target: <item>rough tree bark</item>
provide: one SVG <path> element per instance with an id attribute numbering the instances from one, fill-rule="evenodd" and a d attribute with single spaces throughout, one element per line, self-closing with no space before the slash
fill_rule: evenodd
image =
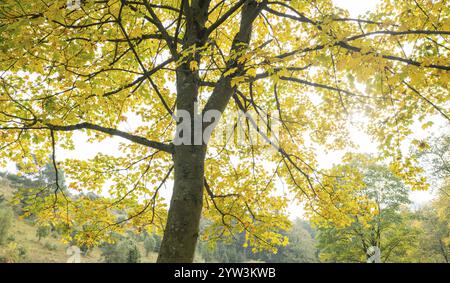
<path id="1" fill-rule="evenodd" d="M 204 173 L 204 167 L 207 144 L 202 145 L 181 145 L 175 146 L 174 161 L 174 184 L 172 197 L 168 214 L 168 218 L 158 258 L 158 263 L 177 262 L 193 262 L 195 250 L 199 232 L 199 224 L 201 216 L 203 197 Z M 208 38 L 208 31 L 205 25 L 208 16 L 209 0 L 193 0 L 192 2 L 184 1 L 183 10 L 186 21 L 185 34 L 183 40 L 183 48 L 194 45 L 203 46 Z M 197 99 L 199 87 L 199 71 L 191 71 L 189 67 L 189 61 L 177 68 L 177 110 L 185 110 L 193 117 L 195 113 L 195 103 Z M 240 1 L 242 5 L 240 29 L 233 41 L 231 52 L 236 51 L 246 45 L 250 42 L 252 25 L 266 1 L 258 4 L 255 0 Z M 231 77 L 221 77 L 203 111 L 213 110 L 224 111 L 234 91 L 230 84 Z M 243 67 L 233 60 L 227 63 L 227 68 L 238 67 L 238 73 L 243 71 Z M 201 61 L 200 55 L 196 54 L 191 60 Z M 191 134 L 192 142 L 194 134 L 193 118 L 192 123 Z"/>
<path id="2" fill-rule="evenodd" d="M 202 145 L 177 145 L 173 156 L 174 162 L 174 183 L 168 218 L 157 262 L 193 262 L 202 208 L 204 165 L 206 146 Z M 204 41 L 202 39 L 208 14 L 209 1 L 196 0 L 191 2 L 190 7 L 187 0 L 183 3 L 186 20 L 186 28 L 183 43 L 183 48 L 195 45 L 202 45 Z M 198 72 L 192 72 L 189 67 L 189 61 L 177 68 L 177 111 L 182 110 L 187 111 L 192 118 L 194 117 L 195 111 L 194 104 L 197 100 L 199 86 Z M 190 60 L 199 60 L 201 56 L 197 54 Z M 191 125 L 191 141 L 193 141 L 194 129 Z M 191 119 L 192 124 L 195 120 Z"/>

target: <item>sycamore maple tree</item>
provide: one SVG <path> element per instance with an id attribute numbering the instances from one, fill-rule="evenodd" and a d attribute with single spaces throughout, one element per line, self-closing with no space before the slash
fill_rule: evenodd
<path id="1" fill-rule="evenodd" d="M 304 202 L 307 210 L 341 225 L 348 225 L 348 214 L 354 213 L 365 200 L 353 199 L 333 190 L 336 182 L 351 180 L 353 188 L 358 188 L 359 174 L 348 169 L 329 173 L 320 170 L 315 155 L 317 145 L 330 149 L 343 149 L 351 144 L 346 125 L 356 112 L 369 118 L 365 130 L 379 143 L 380 157 L 390 162 L 390 169 L 412 188 L 425 189 L 426 185 L 412 158 L 401 153 L 399 145 L 411 133 L 410 126 L 414 121 L 426 121 L 427 116 L 435 114 L 449 120 L 449 69 L 450 2 L 443 0 L 381 0 L 376 11 L 359 18 L 351 18 L 348 12 L 335 7 L 331 0 L 303 0 L 281 1 L 257 0 L 157 0 L 89 0 L 73 1 L 59 0 L 25 1 L 3 0 L 0 5 L 0 163 L 3 167 L 9 161 L 17 162 L 23 172 L 32 172 L 50 161 L 56 173 L 65 171 L 70 191 L 93 192 L 106 197 L 94 198 L 82 194 L 69 196 L 57 185 L 54 193 L 44 198 L 30 198 L 27 213 L 35 215 L 44 223 L 66 227 L 66 240 L 91 245 L 108 240 L 112 232 L 147 229 L 164 234 L 158 262 L 191 262 L 199 235 L 199 221 L 202 216 L 211 223 L 201 236 L 205 240 L 230 237 L 235 233 L 245 232 L 247 244 L 257 249 L 270 249 L 288 242 L 278 231 L 288 228 L 286 213 L 289 197 Z M 200 131 L 213 128 L 213 136 L 226 124 L 243 132 L 239 142 L 221 138 L 195 143 L 174 143 L 174 135 L 182 134 L 190 140 L 194 139 L 195 123 L 191 122 L 192 131 L 176 129 L 184 122 L 176 115 L 182 111 L 195 117 L 213 110 L 221 113 L 221 119 L 205 119 Z M 74 150 L 74 134 L 85 133 L 93 145 L 114 136 L 124 139 L 119 152 L 114 155 L 99 154 L 90 160 L 58 159 L 58 149 Z M 173 180 L 173 191 L 169 208 L 161 195 L 164 184 Z M 237 110 L 253 114 L 244 119 L 236 119 L 234 114 Z M 132 117 L 135 122 L 132 130 L 125 131 L 124 124 Z M 268 121 L 280 122 L 277 133 Z"/>

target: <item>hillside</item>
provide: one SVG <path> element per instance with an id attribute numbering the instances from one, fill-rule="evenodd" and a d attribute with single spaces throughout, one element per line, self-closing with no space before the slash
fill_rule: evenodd
<path id="1" fill-rule="evenodd" d="M 26 220 L 14 215 L 13 223 L 8 234 L 8 243 L 0 246 L 0 259 L 6 259 L 11 257 L 15 249 L 19 249 L 25 251 L 24 256 L 19 259 L 18 262 L 32 263 L 62 263 L 67 262 L 68 257 L 66 254 L 67 244 L 62 243 L 57 235 L 51 235 L 39 241 L 36 235 L 37 228 L 33 224 Z M 88 263 L 103 262 L 100 248 L 95 248 L 85 256 L 81 255 L 81 262 Z M 0 178 L 0 196 L 3 195 L 6 200 L 11 200 L 14 190 L 6 181 Z M 157 253 L 149 253 L 148 257 L 145 256 L 145 249 L 140 241 L 137 245 L 141 255 L 141 262 L 155 262 L 157 257 Z"/>

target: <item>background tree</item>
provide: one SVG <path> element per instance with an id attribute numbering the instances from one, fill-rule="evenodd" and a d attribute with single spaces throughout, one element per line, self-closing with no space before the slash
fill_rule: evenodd
<path id="1" fill-rule="evenodd" d="M 13 189 L 12 192 L 14 196 L 13 201 L 14 205 L 12 207 L 17 215 L 27 216 L 29 220 L 35 220 L 33 216 L 27 211 L 27 208 L 30 204 L 35 203 L 36 199 L 44 198 L 51 196 L 55 197 L 58 193 L 58 191 L 65 197 L 70 197 L 71 195 L 66 186 L 64 173 L 61 169 L 58 173 L 58 178 L 56 178 L 56 172 L 51 164 L 48 163 L 37 167 L 35 172 L 23 174 L 20 166 L 17 166 L 17 173 L 0 172 L 0 177 L 4 178 Z M 58 179 L 58 185 L 56 185 L 56 179 Z M 45 225 L 49 224 L 43 221 Z"/>
<path id="2" fill-rule="evenodd" d="M 214 241 L 200 241 L 197 249 L 197 253 L 201 258 L 198 259 L 206 262 L 215 262 L 234 263 L 247 262 L 251 259 L 247 256 L 251 252 L 245 244 L 245 233 L 234 234 L 231 239 L 220 240 Z M 206 225 L 202 225 L 201 228 L 205 229 Z"/>
<path id="3" fill-rule="evenodd" d="M 146 254 L 147 257 L 150 252 L 154 252 L 156 247 L 156 243 L 154 238 L 153 235 L 149 235 L 145 237 L 144 242 L 144 246 Z"/>
<path id="4" fill-rule="evenodd" d="M 367 253 L 370 246 L 378 247 L 381 251 L 381 262 L 400 261 L 406 258 L 400 254 L 407 250 L 409 246 L 413 245 L 417 231 L 412 228 L 408 219 L 408 211 L 405 205 L 409 204 L 408 190 L 401 180 L 384 167 L 376 164 L 362 156 L 353 159 L 346 171 L 356 167 L 363 176 L 364 186 L 356 189 L 351 189 L 350 193 L 340 195 L 341 191 L 347 190 L 353 185 L 344 183 L 333 188 L 335 195 L 334 203 L 337 210 L 353 220 L 342 223 L 337 222 L 333 219 L 341 220 L 337 218 L 316 216 L 315 220 L 318 226 L 318 244 L 321 259 L 325 261 L 338 262 L 365 262 L 369 256 Z M 349 197 L 354 201 L 342 201 L 340 197 Z"/>
<path id="5" fill-rule="evenodd" d="M 417 158 L 424 168 L 428 169 L 429 179 L 434 182 L 434 186 L 441 187 L 445 186 L 445 182 L 450 178 L 450 135 L 446 133 L 444 128 L 442 130 L 442 134 L 432 137 L 427 140 L 413 140 L 413 146 L 414 154 L 417 155 Z"/>
<path id="6" fill-rule="evenodd" d="M 435 200 L 433 204 L 422 208 L 415 213 L 416 219 L 415 225 L 420 231 L 418 238 L 418 244 L 416 250 L 411 256 L 411 261 L 422 262 L 449 262 L 450 240 L 450 236 L 448 224 L 449 220 L 448 206 L 443 210 L 447 210 L 445 215 L 439 214 L 437 204 L 440 200 Z"/>
<path id="7" fill-rule="evenodd" d="M 315 232 L 311 227 L 309 223 L 303 220 L 297 219 L 294 222 L 290 230 L 281 232 L 282 234 L 286 235 L 290 242 L 285 246 L 278 247 L 277 253 L 267 252 L 263 252 L 251 255 L 251 258 L 259 259 L 265 262 L 282 263 L 307 263 L 318 262 L 318 251 L 316 247 Z"/>
<path id="8" fill-rule="evenodd" d="M 414 213 L 414 224 L 420 231 L 418 238 L 418 243 L 415 251 L 411 256 L 411 261 L 426 262 L 449 262 L 450 240 L 450 231 L 448 223 L 450 222 L 450 137 L 446 132 L 442 134 L 434 137 L 428 140 L 420 141 L 415 141 L 416 147 L 415 154 L 419 157 L 418 160 L 423 163 L 432 186 L 435 197 L 431 202 L 420 208 Z"/>
<path id="9" fill-rule="evenodd" d="M 137 246 L 135 245 L 137 244 L 131 244 L 129 249 L 128 254 L 127 263 L 138 263 L 140 262 L 140 258 L 141 256 Z"/>
<path id="10" fill-rule="evenodd" d="M 301 263 L 318 261 L 317 252 L 314 238 L 315 232 L 307 221 L 297 219 L 289 231 L 279 231 L 279 233 L 289 239 L 289 243 L 282 245 L 276 247 L 276 251 L 274 254 L 273 250 L 256 252 L 246 244 L 245 233 L 236 235 L 228 242 L 218 241 L 211 245 L 211 242 L 206 242 L 200 241 L 197 252 L 205 262 L 224 262 L 239 263 L 252 261 L 263 262 L 291 262 Z"/>
<path id="11" fill-rule="evenodd" d="M 105 243 L 101 245 L 102 255 L 106 263 L 138 263 L 140 260 L 140 253 L 137 247 L 135 242 L 131 239 L 116 235 L 115 238 L 116 238 L 114 243 Z"/>
<path id="12" fill-rule="evenodd" d="M 307 263 L 318 262 L 316 243 L 314 238 L 314 234 L 311 234 L 312 230 L 308 223 L 304 221 L 297 219 L 294 223 L 291 229 L 288 234 L 289 242 L 287 246 L 280 249 L 280 250 L 277 254 L 280 256 L 276 259 L 271 262 L 282 262 Z"/>
<path id="13" fill-rule="evenodd" d="M 358 19 L 351 18 L 347 12 L 334 7 L 331 0 L 305 1 L 273 1 L 261 0 L 81 1 L 81 7 L 66 7 L 67 0 L 43 1 L 25 1 L 5 0 L 0 5 L 0 166 L 8 160 L 16 162 L 24 172 L 36 172 L 38 165 L 49 163 L 48 152 L 55 172 L 57 188 L 54 195 L 34 201 L 29 211 L 43 219 L 69 227 L 89 227 L 77 240 L 92 246 L 109 237 L 112 231 L 123 232 L 123 225 L 164 230 L 158 262 L 189 262 L 193 260 L 202 215 L 214 222 L 205 232 L 206 238 L 230 237 L 234 234 L 245 233 L 248 244 L 258 249 L 270 250 L 285 241 L 278 231 L 288 229 L 286 196 L 280 196 L 274 178 L 283 179 L 292 195 L 312 210 L 318 201 L 328 202 L 330 192 L 323 188 L 314 149 L 317 144 L 329 149 L 342 149 L 351 142 L 345 125 L 354 113 L 363 113 L 370 122 L 364 129 L 378 142 L 382 157 L 386 158 L 393 170 L 411 186 L 426 188 L 411 160 L 399 150 L 401 141 L 411 133 L 410 124 L 433 113 L 450 120 L 447 112 L 449 71 L 449 6 L 446 0 L 382 1 L 376 11 Z M 89 160 L 59 160 L 57 148 L 74 149 L 74 131 L 83 131 L 89 138 L 89 143 L 96 143 L 113 136 L 124 138 L 119 156 L 99 155 Z M 65 198 L 57 180 L 61 169 L 73 180 L 69 186 L 71 190 L 102 192 L 106 183 L 111 198 L 91 200 Z M 227 124 L 242 133 L 238 143 L 225 139 L 197 140 L 204 135 L 218 134 Z M 173 177 L 173 191 L 169 209 L 159 193 L 160 189 Z M 118 222 L 114 210 L 127 211 L 127 219 Z M 254 114 L 237 120 L 232 113 L 237 110 Z M 276 134 L 268 119 L 280 122 L 280 133 Z M 321 204 L 321 214 L 329 215 L 335 209 Z M 210 113 L 221 113 L 222 119 L 210 117 Z M 134 125 L 125 132 L 127 120 Z M 268 146 L 254 145 L 256 139 Z M 206 122 L 199 128 L 198 117 Z M 361 92 L 360 84 L 366 84 L 366 90 Z"/>
<path id="14" fill-rule="evenodd" d="M 47 237 L 50 233 L 50 227 L 48 226 L 39 226 L 36 231 L 36 237 L 38 237 L 38 241 L 39 241 L 43 238 Z"/>
<path id="15" fill-rule="evenodd" d="M 6 244 L 8 236 L 8 233 L 12 225 L 14 217 L 12 210 L 3 202 L 3 203 L 0 203 L 0 245 Z"/>
<path id="16" fill-rule="evenodd" d="M 58 172 L 58 184 L 56 184 L 56 171 L 51 163 L 47 163 L 41 166 L 36 164 L 37 168 L 36 172 L 24 173 L 21 167 L 17 165 L 18 174 L 4 173 L 4 177 L 12 183 L 15 188 L 22 188 L 26 189 L 33 188 L 46 188 L 45 193 L 46 195 L 51 194 L 59 187 L 63 191 L 67 193 L 67 188 L 65 182 L 65 176 L 63 171 Z M 42 191 L 41 194 L 45 194 Z"/>

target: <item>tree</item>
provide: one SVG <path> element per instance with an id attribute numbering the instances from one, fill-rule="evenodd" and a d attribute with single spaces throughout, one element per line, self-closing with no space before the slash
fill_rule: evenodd
<path id="1" fill-rule="evenodd" d="M 102 254 L 106 263 L 138 263 L 140 260 L 140 253 L 134 241 L 128 238 L 116 237 L 115 243 L 105 243 L 101 246 Z"/>
<path id="2" fill-rule="evenodd" d="M 11 228 L 13 221 L 13 213 L 11 209 L 7 206 L 3 204 L 0 204 L 0 245 L 2 245 L 6 243 L 8 236 L 9 229 Z"/>
<path id="3" fill-rule="evenodd" d="M 366 262 L 370 256 L 369 247 L 376 247 L 381 250 L 381 262 L 392 262 L 404 261 L 406 257 L 399 255 L 406 251 L 409 246 L 413 246 L 416 239 L 417 230 L 413 229 L 409 220 L 410 214 L 404 205 L 409 205 L 408 190 L 404 183 L 390 171 L 383 166 L 378 165 L 369 159 L 356 155 L 345 170 L 349 173 L 351 168 L 358 168 L 362 175 L 364 186 L 354 189 L 351 184 L 342 183 L 334 188 L 334 197 L 333 202 L 337 213 L 344 213 L 347 218 L 332 216 L 324 217 L 316 215 L 314 219 L 318 227 L 318 247 L 320 251 L 320 256 L 323 261 L 336 262 Z M 355 201 L 346 200 L 347 196 Z M 342 167 L 346 165 L 338 165 Z"/>
<path id="4" fill-rule="evenodd" d="M 448 190 L 450 179 L 450 137 L 445 128 L 441 128 L 438 134 L 432 135 L 432 136 L 422 140 L 413 140 L 411 150 L 415 156 L 418 163 L 425 169 L 423 174 L 427 176 L 427 180 L 440 200 L 445 202 L 445 195 L 449 196 L 447 190 Z"/>
<path id="5" fill-rule="evenodd" d="M 14 206 L 18 214 L 23 214 L 27 216 L 29 214 L 25 211 L 29 203 L 34 203 L 36 198 L 45 198 L 51 195 L 55 195 L 55 193 L 59 191 L 64 197 L 69 197 L 70 195 L 65 183 L 65 176 L 62 170 L 56 172 L 52 164 L 48 163 L 41 166 L 37 165 L 36 172 L 34 172 L 22 175 L 20 166 L 16 166 L 18 167 L 19 174 L 6 174 L 6 178 L 11 182 L 11 184 L 16 190 L 15 194 L 17 199 L 20 203 L 20 205 Z"/>
<path id="6" fill-rule="evenodd" d="M 39 241 L 43 238 L 47 237 L 50 233 L 50 227 L 48 226 L 39 226 L 36 231 L 36 236 L 38 237 L 38 241 Z"/>
<path id="7" fill-rule="evenodd" d="M 310 224 L 301 220 L 297 219 L 294 223 L 293 228 L 288 232 L 289 243 L 286 247 L 280 248 L 277 254 L 278 258 L 272 262 L 301 263 L 307 263 L 318 262 L 317 252 L 315 240 L 308 230 Z"/>
<path id="8" fill-rule="evenodd" d="M 129 250 L 128 253 L 127 263 L 139 263 L 140 261 L 140 253 L 136 245 L 137 244 L 132 244 L 134 245 L 131 245 Z"/>
<path id="9" fill-rule="evenodd" d="M 155 250 L 156 245 L 155 240 L 153 237 L 153 235 L 148 235 L 144 240 L 144 246 L 146 253 L 146 255 L 147 257 L 150 252 L 154 252 Z"/>
<path id="10" fill-rule="evenodd" d="M 145 228 L 153 224 L 159 232 L 164 231 L 158 262 L 189 262 L 193 261 L 201 215 L 214 222 L 204 236 L 213 239 L 244 232 L 249 244 L 259 250 L 273 248 L 284 241 L 278 231 L 288 229 L 286 197 L 276 193 L 278 188 L 273 179 L 279 176 L 296 198 L 307 203 L 319 199 L 326 200 L 328 194 L 319 181 L 321 177 L 313 147 L 306 140 L 338 150 L 350 142 L 345 125 L 354 112 L 364 113 L 370 122 L 365 129 L 379 142 L 382 155 L 410 185 L 424 186 L 409 158 L 399 151 L 400 142 L 410 133 L 409 124 L 432 113 L 449 120 L 447 111 L 449 71 L 448 61 L 449 8 L 446 0 L 381 1 L 378 10 L 358 19 L 351 18 L 348 12 L 334 7 L 331 0 L 305 1 L 269 1 L 265 0 L 75 1 L 81 5 L 68 5 L 66 0 L 44 1 L 23 1 L 5 0 L 0 7 L 0 76 L 2 92 L 0 98 L 0 164 L 13 160 L 26 172 L 36 171 L 33 158 L 40 164 L 50 161 L 55 171 L 63 170 L 73 180 L 69 186 L 72 190 L 101 192 L 107 182 L 110 197 L 109 201 L 64 198 L 58 187 L 55 195 L 36 201 L 30 211 L 40 217 L 70 226 L 80 222 L 90 227 L 79 240 L 89 245 L 94 245 L 109 237 L 112 231 L 121 232 L 124 225 Z M 81 131 L 89 137 L 89 143 L 97 143 L 112 136 L 124 139 L 119 156 L 99 155 L 89 160 L 59 160 L 57 148 L 74 149 L 74 133 Z M 160 188 L 173 177 L 173 192 L 168 210 L 159 193 Z M 129 213 L 126 221 L 118 222 L 112 208 Z M 226 128 L 235 134 L 234 138 L 223 136 Z M 125 132 L 127 120 L 134 125 Z M 236 117 L 236 110 L 249 114 Z M 364 92 L 358 86 L 361 82 L 367 86 Z"/>
<path id="11" fill-rule="evenodd" d="M 418 244 L 416 249 L 411 256 L 413 261 L 422 262 L 449 262 L 450 246 L 450 236 L 448 226 L 449 214 L 447 210 L 446 216 L 437 214 L 437 206 L 438 201 L 436 201 L 431 205 L 425 206 L 415 213 L 416 219 L 415 224 L 421 232 L 418 236 Z M 448 207 L 444 208 L 448 210 Z"/>
<path id="12" fill-rule="evenodd" d="M 232 263 L 247 262 L 252 260 L 260 262 L 273 262 L 277 263 L 281 262 L 292 263 L 318 262 L 317 251 L 315 247 L 314 232 L 308 222 L 297 219 L 294 223 L 293 227 L 287 231 L 278 231 L 281 235 L 285 236 L 286 241 L 289 240 L 288 245 L 282 245 L 275 247 L 276 251 L 274 254 L 273 250 L 267 251 L 255 252 L 246 244 L 245 233 L 241 233 L 234 236 L 230 242 L 218 241 L 211 245 L 211 242 L 200 242 L 198 248 L 197 252 L 205 262 L 230 262 Z"/>
<path id="13" fill-rule="evenodd" d="M 239 263 L 246 262 L 250 260 L 248 256 L 251 252 L 248 247 L 244 247 L 245 240 L 245 236 L 244 232 L 239 234 L 235 234 L 233 239 L 229 241 L 203 242 L 202 240 L 197 247 L 197 253 L 201 258 L 198 259 L 206 262 L 233 263 Z"/>
<path id="14" fill-rule="evenodd" d="M 450 187 L 448 184 L 441 189 L 437 199 L 431 205 L 432 210 L 435 214 L 427 215 L 426 213 L 424 223 L 426 231 L 425 236 L 421 243 L 423 244 L 422 247 L 427 248 L 427 247 L 436 254 L 439 255 L 438 261 L 448 263 L 450 260 L 450 231 L 449 227 L 450 219 Z"/>
<path id="15" fill-rule="evenodd" d="M 298 219 L 294 221 L 293 227 L 288 231 L 281 232 L 289 238 L 289 242 L 286 246 L 278 247 L 277 253 L 265 252 L 255 254 L 251 254 L 251 258 L 261 260 L 265 262 L 284 263 L 305 263 L 318 262 L 316 243 L 315 242 L 313 231 L 308 222 Z"/>
<path id="16" fill-rule="evenodd" d="M 412 255 L 412 260 L 422 262 L 449 262 L 450 256 L 450 235 L 448 223 L 450 223 L 450 158 L 449 154 L 450 146 L 450 136 L 445 132 L 442 136 L 435 137 L 428 141 L 420 141 L 424 144 L 415 151 L 419 158 L 420 162 L 425 163 L 428 170 L 432 184 L 435 188 L 436 198 L 415 212 L 415 224 L 421 232 L 418 237 L 418 244 L 416 250 Z"/>

